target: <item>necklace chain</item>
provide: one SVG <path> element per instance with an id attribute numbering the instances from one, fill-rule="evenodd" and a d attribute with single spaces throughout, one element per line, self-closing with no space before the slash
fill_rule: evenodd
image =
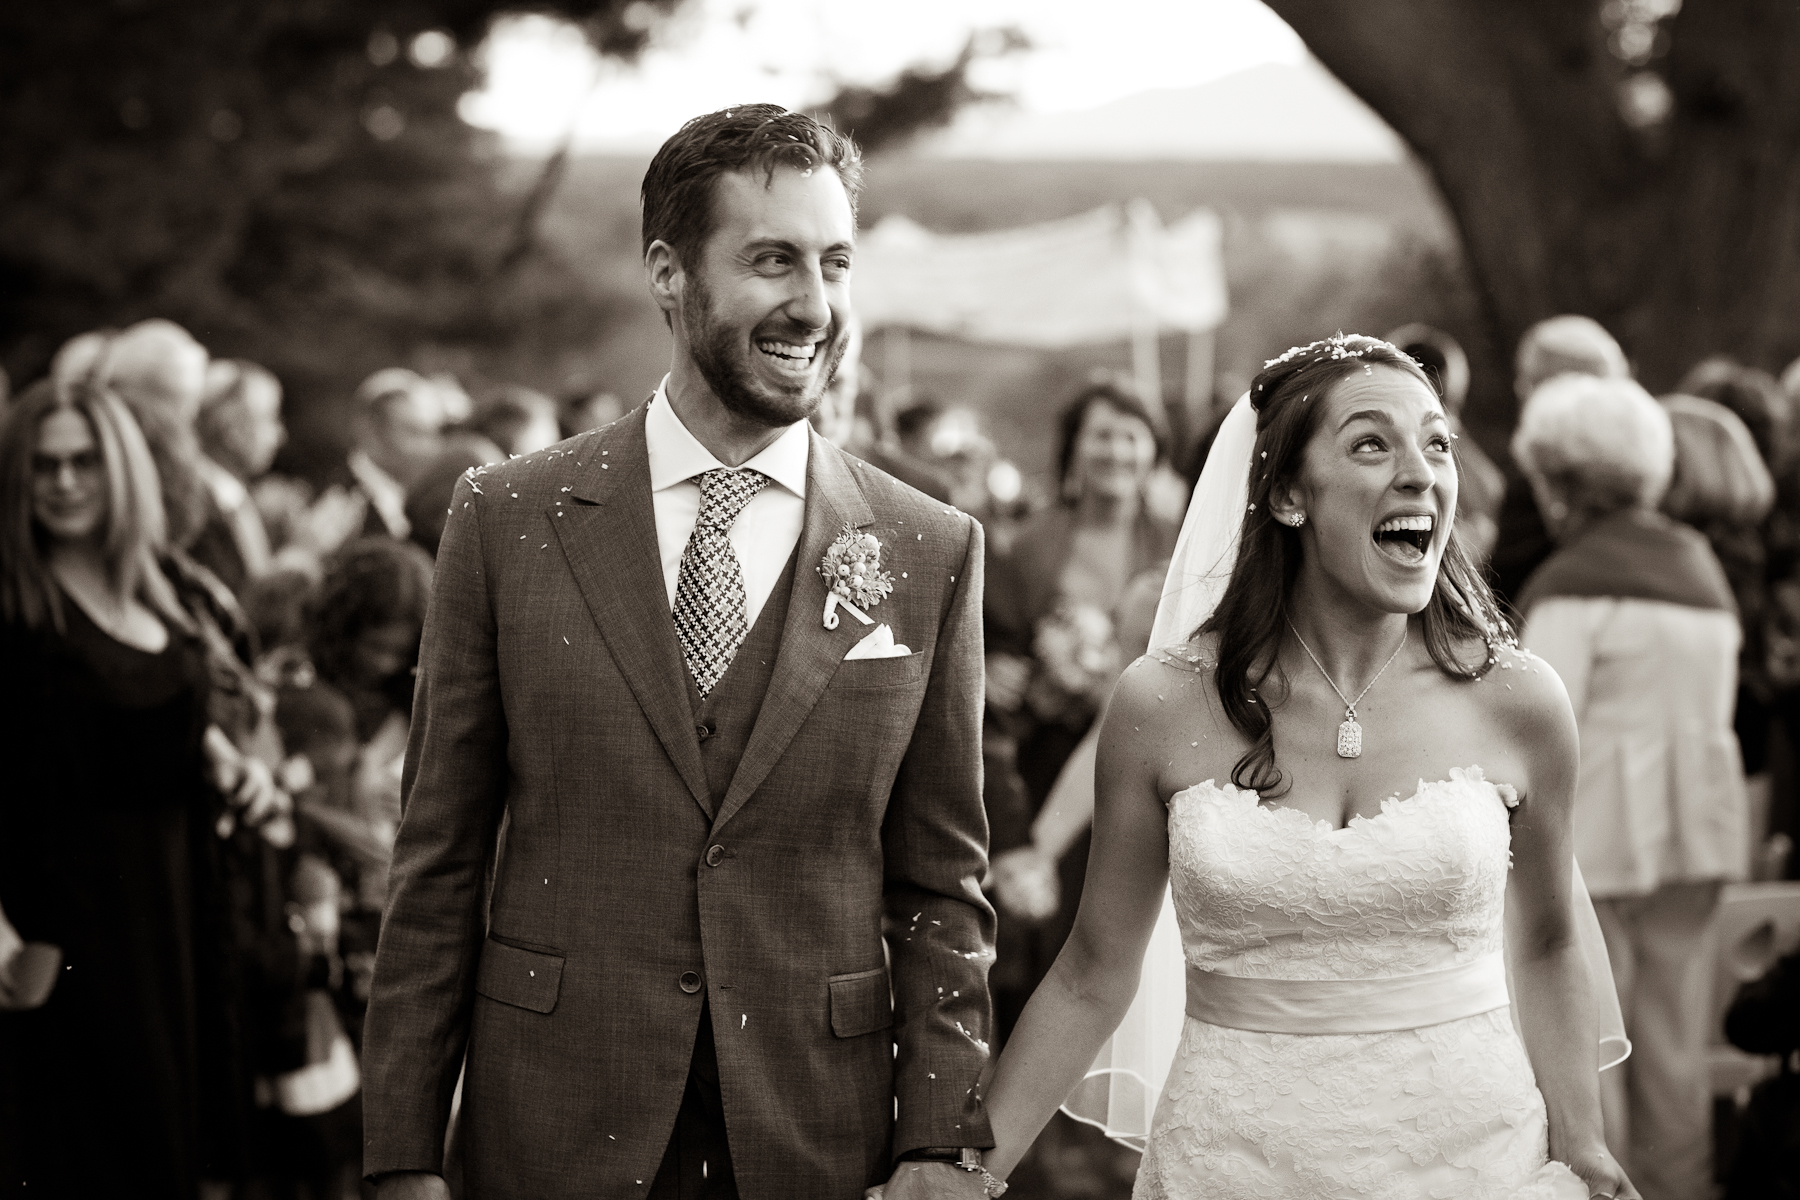
<path id="1" fill-rule="evenodd" d="M 1353 701 L 1348 698 L 1331 677 L 1319 659 L 1311 650 L 1292 622 L 1289 616 L 1286 621 L 1302 648 L 1346 706 L 1346 721 L 1354 721 L 1356 706 L 1374 685 L 1406 646 L 1409 634 L 1409 628 L 1403 628 L 1403 638 L 1393 654 Z"/>

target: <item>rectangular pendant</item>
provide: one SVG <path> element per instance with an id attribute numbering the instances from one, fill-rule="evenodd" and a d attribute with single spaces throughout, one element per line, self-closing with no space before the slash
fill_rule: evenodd
<path id="1" fill-rule="evenodd" d="M 1336 751 L 1339 756 L 1345 758 L 1358 758 L 1362 750 L 1362 730 L 1360 724 L 1352 719 L 1346 719 L 1339 727 Z"/>

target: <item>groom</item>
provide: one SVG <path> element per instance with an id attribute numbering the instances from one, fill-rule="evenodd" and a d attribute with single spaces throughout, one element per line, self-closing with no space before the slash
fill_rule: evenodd
<path id="1" fill-rule="evenodd" d="M 987 862 L 980 780 L 982 534 L 978 524 L 835 449 L 807 426 L 846 341 L 860 161 L 855 145 L 807 117 L 758 104 L 697 117 L 660 148 L 642 184 L 647 284 L 675 338 L 671 369 L 649 403 L 611 425 L 464 479 L 452 500 L 421 657 L 401 825 L 366 1031 L 366 1167 L 383 1197 L 436 1196 L 453 1093 L 463 1072 L 458 1140 L 466 1195 L 476 1198 L 635 1197 L 853 1200 L 906 1157 L 953 1187 L 970 1178 L 941 1160 L 993 1143 L 975 1085 L 985 1063 L 993 916 L 978 888 Z"/>

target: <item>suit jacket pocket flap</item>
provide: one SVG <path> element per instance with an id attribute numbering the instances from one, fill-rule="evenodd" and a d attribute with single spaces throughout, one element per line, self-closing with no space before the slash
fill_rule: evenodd
<path id="1" fill-rule="evenodd" d="M 521 949 L 490 939 L 485 942 L 476 982 L 476 992 L 499 1002 L 541 1013 L 550 1013 L 556 1006 L 565 958 Z"/>
<path id="2" fill-rule="evenodd" d="M 898 657 L 847 659 L 841 661 L 829 685 L 835 689 L 887 688 L 917 683 L 925 677 L 925 655 L 916 649 L 909 655 Z"/>
<path id="3" fill-rule="evenodd" d="M 891 1027 L 893 1022 L 892 999 L 885 966 L 876 969 L 829 977 L 831 1023 L 834 1034 L 842 1038 L 856 1037 Z"/>

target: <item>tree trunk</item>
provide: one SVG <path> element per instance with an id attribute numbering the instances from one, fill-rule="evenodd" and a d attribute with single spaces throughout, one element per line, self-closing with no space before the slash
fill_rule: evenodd
<path id="1" fill-rule="evenodd" d="M 1665 25 L 1669 51 L 1652 64 L 1674 91 L 1674 108 L 1667 121 L 1643 131 L 1625 123 L 1616 97 L 1629 68 L 1609 52 L 1597 2 L 1514 0 L 1504 5 L 1452 0 L 1267 0 L 1327 66 L 1396 130 L 1431 171 L 1461 232 L 1470 272 L 1486 305 L 1498 360 L 1506 363 L 1522 332 L 1539 319 L 1567 311 L 1592 316 L 1617 335 L 1647 388 L 1666 392 L 1698 359 L 1720 352 L 1775 371 L 1800 352 L 1800 7 L 1789 0 L 1692 0 Z M 1510 381 L 1487 381 L 1487 420 L 1511 423 Z"/>

